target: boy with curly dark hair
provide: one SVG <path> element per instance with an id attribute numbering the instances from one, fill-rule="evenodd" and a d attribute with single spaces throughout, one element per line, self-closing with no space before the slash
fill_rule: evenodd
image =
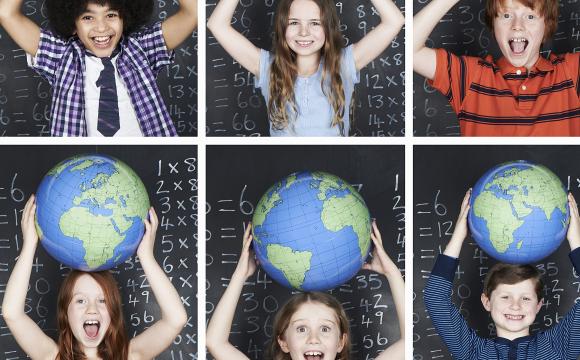
<path id="1" fill-rule="evenodd" d="M 172 61 L 172 51 L 192 33 L 197 24 L 197 0 L 181 0 L 178 12 L 164 21 L 145 28 L 153 12 L 154 0 L 46 0 L 50 29 L 42 29 L 20 11 L 22 0 L 0 0 L 0 23 L 12 38 L 28 54 L 28 62 L 53 88 L 51 111 L 51 136 L 175 136 L 177 133 L 155 81 L 157 74 Z"/>

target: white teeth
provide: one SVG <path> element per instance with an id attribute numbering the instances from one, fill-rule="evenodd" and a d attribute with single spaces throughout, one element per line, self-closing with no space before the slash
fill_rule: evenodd
<path id="1" fill-rule="evenodd" d="M 306 352 L 305 355 L 310 356 L 322 356 L 322 353 L 317 351 L 309 351 L 311 352 Z"/>
<path id="2" fill-rule="evenodd" d="M 508 319 L 513 320 L 519 320 L 523 319 L 524 316 L 522 315 L 511 315 L 507 314 L 505 315 Z"/>
<path id="3" fill-rule="evenodd" d="M 510 41 L 515 42 L 525 42 L 528 40 L 524 38 L 513 38 L 511 39 L 510 40 Z"/>
<path id="4" fill-rule="evenodd" d="M 88 320 L 83 323 L 86 325 L 99 325 L 99 321 L 93 320 Z"/>
<path id="5" fill-rule="evenodd" d="M 94 37 L 94 41 L 99 42 L 107 42 L 110 38 L 110 36 L 100 36 L 98 37 Z"/>

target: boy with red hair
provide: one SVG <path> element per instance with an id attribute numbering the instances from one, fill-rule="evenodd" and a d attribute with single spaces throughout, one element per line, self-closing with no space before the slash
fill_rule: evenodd
<path id="1" fill-rule="evenodd" d="M 557 26 L 559 1 L 555 0 L 486 0 L 486 22 L 493 33 L 504 57 L 496 61 L 490 56 L 483 58 L 455 55 L 444 49 L 432 49 L 425 46 L 425 41 L 441 19 L 459 0 L 433 0 L 414 17 L 414 71 L 430 80 L 430 84 L 445 95 L 458 116 L 462 136 L 580 136 L 580 86 L 579 71 L 580 53 L 553 54 L 547 59 L 540 56 L 541 45 L 555 33 Z"/>

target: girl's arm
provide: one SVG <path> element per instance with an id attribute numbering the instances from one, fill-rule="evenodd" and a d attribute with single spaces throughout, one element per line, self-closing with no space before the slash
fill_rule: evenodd
<path id="1" fill-rule="evenodd" d="M 413 17 L 413 51 L 414 55 L 413 60 L 414 71 L 428 79 L 433 80 L 436 72 L 436 51 L 425 46 L 425 42 L 437 24 L 443 17 L 459 0 L 433 0 Z"/>
<path id="2" fill-rule="evenodd" d="M 38 236 L 36 232 L 34 221 L 35 216 L 36 206 L 34 195 L 32 195 L 27 202 L 24 208 L 22 216 L 21 225 L 23 236 L 23 245 L 22 250 L 15 266 L 11 274 L 6 288 L 2 305 L 2 314 L 9 329 L 19 345 L 31 359 L 55 359 L 58 352 L 58 348 L 55 342 L 43 332 L 40 328 L 24 311 L 26 296 L 28 288 L 35 251 L 38 243 Z"/>
<path id="3" fill-rule="evenodd" d="M 145 331 L 131 340 L 129 350 L 131 359 L 152 359 L 166 349 L 180 332 L 183 328 L 187 321 L 187 315 L 182 303 L 179 295 L 172 284 L 156 261 L 153 254 L 154 244 L 158 223 L 158 219 L 153 207 L 149 212 L 149 220 L 145 220 L 145 233 L 137 251 L 138 256 L 143 269 L 161 311 L 161 318 Z"/>
<path id="4" fill-rule="evenodd" d="M 213 355 L 216 360 L 248 360 L 249 358 L 231 344 L 228 340 L 236 308 L 244 283 L 256 270 L 256 263 L 252 255 L 250 248 L 252 239 L 251 230 L 251 224 L 249 224 L 244 234 L 243 241 L 243 246 L 238 263 L 227 288 L 214 311 L 206 332 L 206 345 L 209 352 Z"/>
<path id="5" fill-rule="evenodd" d="M 162 31 L 166 46 L 170 50 L 177 48 L 182 42 L 192 34 L 197 25 L 197 0 L 180 0 L 179 10 L 174 15 L 170 17 L 162 23 Z"/>
<path id="6" fill-rule="evenodd" d="M 371 270 L 384 275 L 387 279 L 389 284 L 398 319 L 400 334 L 400 339 L 391 345 L 378 356 L 375 360 L 390 360 L 405 359 L 405 348 L 404 344 L 405 334 L 405 321 L 404 310 L 405 286 L 403 278 L 398 268 L 388 256 L 383 247 L 381 235 L 375 222 L 373 220 L 371 237 L 374 247 L 372 261 L 363 265 L 363 269 Z"/>
<path id="7" fill-rule="evenodd" d="M 20 12 L 22 0 L 0 0 L 0 24 L 15 42 L 20 47 L 27 53 L 35 57 L 40 41 L 40 27 Z"/>
<path id="8" fill-rule="evenodd" d="M 404 17 L 397 6 L 390 0 L 371 0 L 372 4 L 378 12 L 381 19 L 381 23 L 371 31 L 362 39 L 353 46 L 353 52 L 356 69 L 360 70 L 377 57 L 385 50 L 400 31 L 404 23 Z"/>
<path id="9" fill-rule="evenodd" d="M 257 77 L 259 77 L 260 59 L 260 49 L 253 44 L 245 37 L 231 26 L 231 21 L 239 0 L 221 0 L 216 7 L 208 20 L 207 27 L 212 33 L 216 39 L 229 54 L 241 65 Z"/>

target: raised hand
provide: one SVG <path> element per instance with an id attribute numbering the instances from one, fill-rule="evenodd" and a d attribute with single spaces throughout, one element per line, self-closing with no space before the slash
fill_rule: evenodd
<path id="1" fill-rule="evenodd" d="M 456 258 L 459 257 L 462 245 L 468 233 L 468 229 L 467 218 L 469 212 L 470 206 L 469 202 L 472 191 L 471 187 L 466 193 L 462 202 L 461 207 L 460 213 L 457 219 L 454 230 L 453 234 L 444 252 L 445 255 L 451 256 Z"/>
<path id="2" fill-rule="evenodd" d="M 570 221 L 567 233 L 567 238 L 570 245 L 571 251 L 579 247 L 580 247 L 580 218 L 577 204 L 573 195 L 570 192 L 568 195 L 568 201 L 570 212 Z"/>
<path id="3" fill-rule="evenodd" d="M 251 232 L 252 228 L 251 221 L 246 228 L 243 238 L 243 244 L 238 263 L 234 272 L 234 275 L 238 275 L 243 277 L 244 281 L 252 275 L 253 275 L 257 267 L 257 263 L 254 257 L 254 253 L 251 247 L 253 237 Z"/>

